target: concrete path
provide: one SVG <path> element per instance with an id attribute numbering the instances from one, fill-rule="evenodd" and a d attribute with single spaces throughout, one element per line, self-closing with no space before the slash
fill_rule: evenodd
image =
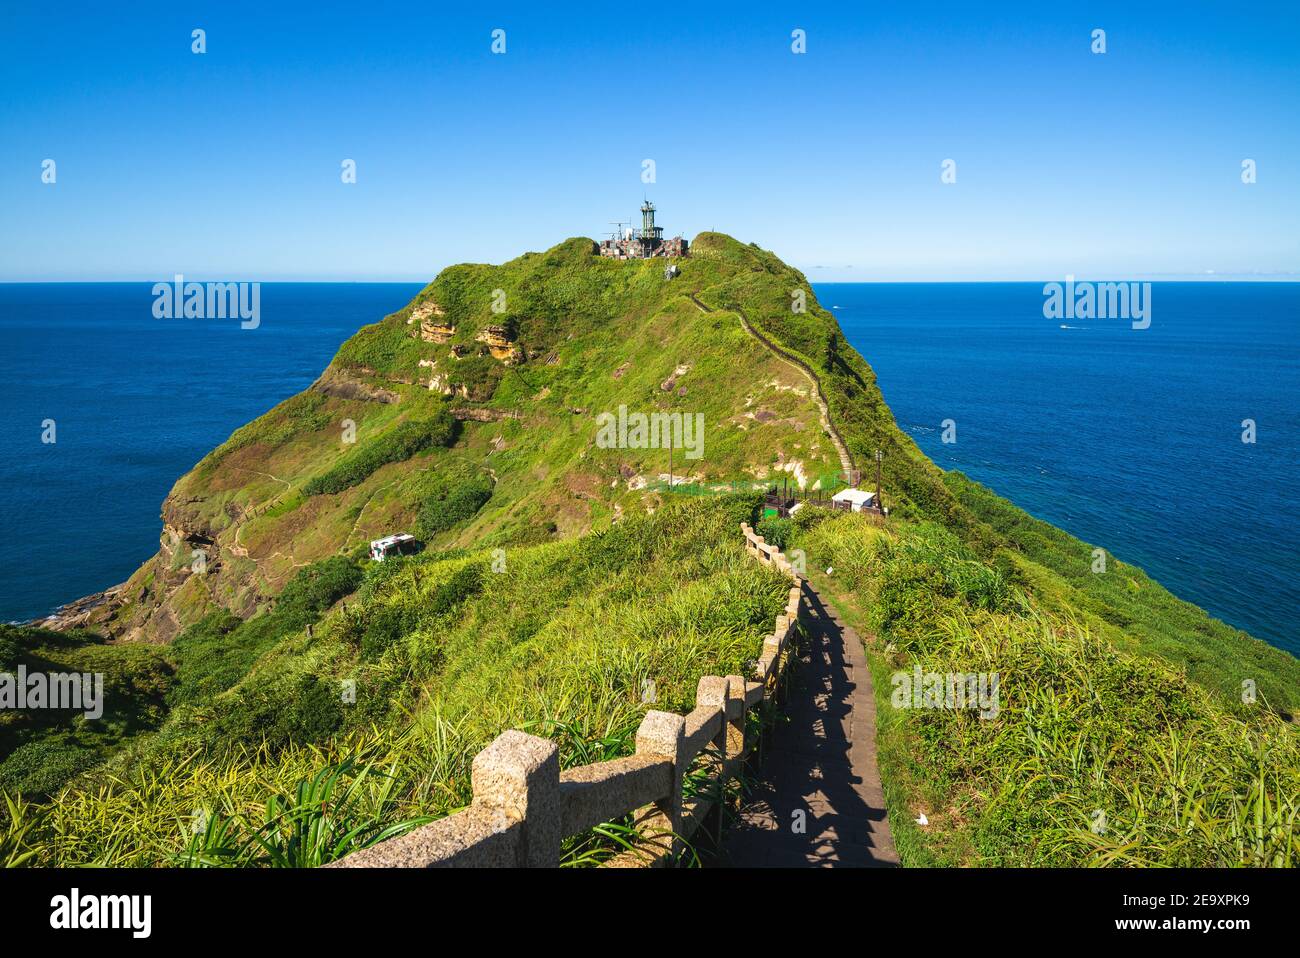
<path id="1" fill-rule="evenodd" d="M 810 635 L 794 671 L 782 714 L 765 739 L 761 763 L 750 771 L 757 776 L 736 821 L 725 831 L 715 867 L 851 867 L 898 865 L 898 858 L 888 826 L 875 746 L 876 716 L 871 677 L 858 634 L 840 621 L 808 585 L 811 615 L 805 624 Z M 795 829 L 801 817 L 805 826 L 802 833 Z"/>

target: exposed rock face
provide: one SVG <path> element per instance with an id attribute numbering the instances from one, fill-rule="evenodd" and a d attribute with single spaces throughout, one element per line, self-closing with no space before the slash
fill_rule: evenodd
<path id="1" fill-rule="evenodd" d="M 398 393 L 378 387 L 350 378 L 340 370 L 333 368 L 309 387 L 331 396 L 346 399 L 355 399 L 390 404 L 399 402 L 401 397 Z"/>
<path id="2" fill-rule="evenodd" d="M 524 356 L 523 351 L 514 344 L 507 327 L 498 325 L 492 325 L 486 327 L 475 336 L 476 341 L 485 344 L 493 357 L 507 365 L 516 365 L 523 362 Z"/>
<path id="3" fill-rule="evenodd" d="M 120 585 L 113 588 L 84 597 L 61 607 L 48 617 L 32 621 L 28 625 L 59 630 L 78 628 L 92 628 L 121 604 L 124 586 Z"/>
<path id="4" fill-rule="evenodd" d="M 466 444 L 446 461 L 507 456 L 505 477 L 512 494 L 495 497 L 499 518 L 482 519 L 481 528 L 514 530 L 517 516 L 561 517 L 565 533 L 584 531 L 598 501 L 618 515 L 627 507 L 642 509 L 640 495 L 661 467 L 662 454 L 630 453 L 616 477 L 607 468 L 617 462 L 607 454 L 554 447 L 546 440 L 552 430 L 584 430 L 595 401 L 643 401 L 645 388 L 660 396 L 681 396 L 685 390 L 706 396 L 713 383 L 689 372 L 694 345 L 675 341 L 676 329 L 651 320 L 660 305 L 657 292 L 626 290 L 606 263 L 592 268 L 591 290 L 609 289 L 610 309 L 591 316 L 591 340 L 540 313 L 520 326 L 502 314 L 476 314 L 468 326 L 452 293 L 438 293 L 453 306 L 443 307 L 426 293 L 387 321 L 359 332 L 352 348 L 343 350 L 296 404 L 273 410 L 245 439 L 182 478 L 164 503 L 159 549 L 127 582 L 58 610 L 59 628 L 86 625 L 118 641 L 170 642 L 187 626 L 220 609 L 245 618 L 261 612 L 297 571 L 331 554 L 348 554 L 375 535 L 407 526 L 422 502 L 421 471 L 442 465 L 443 453 L 409 466 L 394 464 L 365 488 L 337 495 L 307 496 L 294 492 L 338 457 L 339 426 L 350 419 L 368 437 L 409 409 L 413 416 L 448 396 Z M 646 337 L 660 338 L 672 362 L 643 369 L 616 347 Z M 763 361 L 750 384 L 754 411 L 768 397 L 762 381 L 774 377 L 802 385 L 803 379 L 754 348 Z M 567 284 L 567 273 L 551 274 L 544 258 L 510 266 L 530 282 Z M 574 377 L 554 377 L 545 388 L 510 375 L 517 363 L 549 370 L 570 367 Z M 737 411 L 728 428 L 777 430 Z M 743 449 L 719 468 L 734 473 L 749 462 Z M 587 370 L 605 381 L 588 393 Z M 771 466 L 770 441 L 758 458 Z M 513 389 L 494 396 L 500 382 L 509 382 Z"/>
<path id="5" fill-rule="evenodd" d="M 421 323 L 420 334 L 422 340 L 439 344 L 446 344 L 457 329 L 452 324 L 430 323 Z"/>
<path id="6" fill-rule="evenodd" d="M 434 373 L 429 382 L 428 388 L 432 391 L 438 392 L 447 396 L 458 396 L 466 399 L 470 398 L 469 387 L 465 384 L 459 384 L 452 382 L 450 375 L 441 373 Z"/>
<path id="7" fill-rule="evenodd" d="M 443 344 L 447 343 L 456 330 L 456 325 L 445 322 L 445 310 L 438 304 L 429 299 L 413 308 L 408 324 L 419 324 L 419 337 L 425 341 Z"/>
<path id="8" fill-rule="evenodd" d="M 451 415 L 455 418 L 462 421 L 487 422 L 497 422 L 509 419 L 518 419 L 522 418 L 519 413 L 511 410 L 500 410 L 488 408 L 478 408 L 459 407 L 451 409 Z"/>

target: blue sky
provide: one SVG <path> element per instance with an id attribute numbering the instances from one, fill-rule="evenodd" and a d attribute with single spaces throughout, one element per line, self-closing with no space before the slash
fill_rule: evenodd
<path id="1" fill-rule="evenodd" d="M 180 271 L 193 279 L 427 280 L 449 262 L 501 261 L 574 235 L 598 236 L 650 196 L 669 235 L 715 228 L 771 249 L 818 281 L 1116 278 L 1252 275 L 1300 278 L 1300 7 L 1289 4 L 1047 4 L 645 5 L 566 13 L 556 6 L 317 4 L 254 4 L 4 5 L 0 24 L 0 281 L 162 279 Z M 807 53 L 791 53 L 791 30 L 806 30 Z M 194 28 L 207 30 L 207 53 L 190 52 Z M 357 183 L 339 180 L 343 159 L 357 161 Z M 1258 183 L 1241 183 L 1241 162 L 1257 162 Z M 494 28 L 506 29 L 506 54 L 490 52 Z M 1106 30 L 1106 54 L 1090 52 L 1094 28 Z M 41 163 L 56 160 L 57 183 L 41 183 Z M 940 182 L 943 160 L 956 160 L 957 182 Z M 656 161 L 656 183 L 640 181 L 646 158 Z"/>

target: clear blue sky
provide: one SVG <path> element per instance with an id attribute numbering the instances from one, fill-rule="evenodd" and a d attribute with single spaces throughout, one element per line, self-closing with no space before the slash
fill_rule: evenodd
<path id="1" fill-rule="evenodd" d="M 820 8 L 810 4 L 627 4 L 569 14 L 545 5 L 313 3 L 286 9 L 274 4 L 11 4 L 0 11 L 0 281 L 162 279 L 180 271 L 195 279 L 427 280 L 449 262 L 504 260 L 573 235 L 598 236 L 650 195 L 669 234 L 715 228 L 771 249 L 818 280 L 1028 279 L 1298 273 L 1300 264 L 1300 5 L 1276 4 L 857 3 Z M 207 54 L 191 54 L 191 29 L 207 31 Z M 491 30 L 507 30 L 507 54 L 491 54 Z M 356 160 L 358 183 L 340 183 L 340 163 Z M 807 30 L 807 54 L 790 52 L 794 28 Z M 1240 183 L 1245 158 L 1258 162 L 1258 183 Z M 658 182 L 643 187 L 640 164 L 655 159 Z M 1106 54 L 1090 52 L 1092 29 L 1106 30 Z M 957 183 L 940 183 L 940 163 L 957 162 Z M 57 161 L 57 184 L 40 182 L 45 158 Z"/>

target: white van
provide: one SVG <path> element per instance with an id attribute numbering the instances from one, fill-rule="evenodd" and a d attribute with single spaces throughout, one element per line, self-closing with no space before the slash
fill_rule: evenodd
<path id="1" fill-rule="evenodd" d="M 418 540 L 409 534 L 401 533 L 370 541 L 370 555 L 373 560 L 381 562 L 390 557 L 400 555 L 411 555 L 418 551 Z"/>

